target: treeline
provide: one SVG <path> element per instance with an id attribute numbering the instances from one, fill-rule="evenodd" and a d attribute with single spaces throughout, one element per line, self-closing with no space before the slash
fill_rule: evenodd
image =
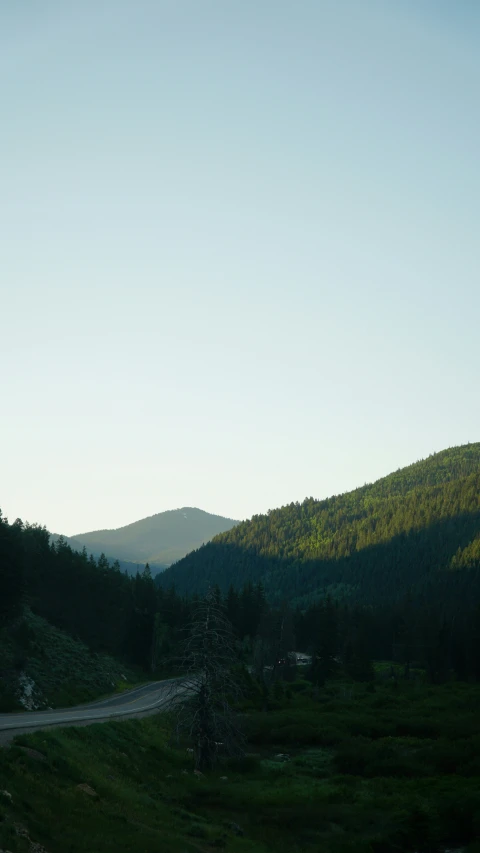
<path id="1" fill-rule="evenodd" d="M 75 551 L 61 538 L 52 543 L 48 530 L 41 526 L 25 524 L 18 519 L 11 525 L 0 513 L 0 627 L 19 619 L 26 604 L 38 615 L 87 644 L 93 652 L 107 653 L 147 670 L 155 669 L 162 657 L 166 658 L 175 646 L 178 633 L 188 619 L 189 605 L 171 590 L 158 589 L 154 583 L 148 565 L 134 577 L 121 572 L 118 562 L 110 564 L 103 554 L 97 560 L 85 551 Z"/>
<path id="2" fill-rule="evenodd" d="M 238 587 L 245 583 L 261 581 L 269 600 L 279 602 L 285 599 L 305 607 L 327 594 L 351 604 L 380 605 L 402 601 L 407 594 L 438 602 L 447 598 L 456 606 L 469 603 L 472 596 L 480 600 L 480 443 L 443 452 L 383 479 L 372 485 L 322 501 L 310 498 L 253 518 L 223 534 L 177 563 L 158 577 L 158 583 L 165 588 L 174 583 L 179 591 L 195 590 L 201 594 L 216 583 L 225 594 L 231 582 Z"/>
<path id="3" fill-rule="evenodd" d="M 280 607 L 272 607 L 268 602 L 262 584 L 247 583 L 239 592 L 232 585 L 223 599 L 228 616 L 249 659 L 251 654 L 258 677 L 262 678 L 266 666 L 283 677 L 288 674 L 293 659 L 289 654 L 295 649 L 312 657 L 310 677 L 318 687 L 341 670 L 360 682 L 373 679 L 373 660 L 391 661 L 392 666 L 385 673 L 395 678 L 400 674 L 407 679 L 418 669 L 432 683 L 441 683 L 453 677 L 459 680 L 480 681 L 480 599 L 452 612 L 444 603 L 416 602 L 408 594 L 402 601 L 387 607 L 360 606 L 335 601 L 328 596 L 304 609 L 290 607 L 285 601 Z M 222 600 L 221 591 L 216 588 L 217 599 Z"/>
<path id="4" fill-rule="evenodd" d="M 242 581 L 240 570 L 232 580 L 232 546 L 223 542 L 214 544 L 224 554 L 222 585 L 207 585 L 224 604 L 238 639 L 241 656 L 262 678 L 267 666 L 279 671 L 294 649 L 312 655 L 312 677 L 319 685 L 341 666 L 354 678 L 370 680 L 373 660 L 390 660 L 402 665 L 405 674 L 420 666 L 434 683 L 455 676 L 460 679 L 480 680 L 480 566 L 475 512 L 455 515 L 439 530 L 433 522 L 425 529 L 396 537 L 397 560 L 392 558 L 391 544 L 365 549 L 346 558 L 359 568 L 355 595 L 345 595 L 340 583 L 326 584 L 322 595 L 314 586 L 301 597 L 279 593 L 291 589 L 292 577 L 305 583 L 310 563 L 294 564 L 273 580 L 269 573 L 254 573 Z M 153 581 L 148 565 L 132 578 L 102 556 L 97 559 L 74 550 L 61 538 L 53 543 L 46 528 L 16 521 L 12 524 L 0 516 L 0 626 L 20 618 L 24 606 L 88 645 L 93 652 L 105 652 L 150 672 L 162 670 L 174 656 L 197 596 L 165 585 L 163 575 Z M 467 501 L 479 500 L 470 475 L 450 482 Z M 445 541 L 450 543 L 452 557 L 449 570 L 440 571 L 435 559 Z M 335 562 L 335 571 L 342 574 L 342 559 Z M 208 545 L 197 554 L 211 552 Z M 385 548 L 381 560 L 376 549 Z M 332 584 L 338 595 L 330 594 Z"/>

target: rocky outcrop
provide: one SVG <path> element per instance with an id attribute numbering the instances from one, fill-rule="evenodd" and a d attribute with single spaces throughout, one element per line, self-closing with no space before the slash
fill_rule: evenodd
<path id="1" fill-rule="evenodd" d="M 82 792 L 91 797 L 94 798 L 99 797 L 97 793 L 91 786 L 86 783 L 81 783 L 76 786 L 78 790 L 82 791 Z"/>

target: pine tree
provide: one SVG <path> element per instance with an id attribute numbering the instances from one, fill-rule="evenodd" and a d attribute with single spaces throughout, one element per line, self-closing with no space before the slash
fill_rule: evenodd
<path id="1" fill-rule="evenodd" d="M 24 583 L 22 526 L 16 523 L 10 526 L 7 519 L 3 518 L 0 510 L 0 621 L 8 621 L 16 616 L 21 606 L 25 587 Z"/>
<path id="2" fill-rule="evenodd" d="M 323 687 L 326 680 L 334 674 L 337 668 L 338 640 L 338 619 L 336 607 L 329 596 L 319 608 L 317 615 L 315 643 L 312 658 L 310 677 L 313 683 L 318 687 Z"/>

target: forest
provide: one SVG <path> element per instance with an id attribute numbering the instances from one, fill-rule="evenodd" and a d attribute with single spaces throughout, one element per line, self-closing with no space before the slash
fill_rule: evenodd
<path id="1" fill-rule="evenodd" d="M 247 582 L 262 583 L 269 601 L 279 603 L 285 600 L 304 608 L 328 594 L 338 601 L 368 606 L 384 606 L 400 603 L 408 594 L 419 606 L 426 602 L 452 611 L 480 598 L 480 447 L 479 443 L 444 451 L 352 492 L 320 501 L 310 498 L 257 516 L 218 536 L 165 571 L 156 580 L 164 589 L 174 584 L 178 592 L 195 591 L 203 594 L 216 583 L 225 594 L 231 582 L 238 587 Z"/>

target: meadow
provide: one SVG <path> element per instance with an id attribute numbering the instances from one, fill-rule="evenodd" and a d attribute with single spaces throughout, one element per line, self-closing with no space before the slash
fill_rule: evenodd
<path id="1" fill-rule="evenodd" d="M 240 710 L 248 739 L 247 754 L 242 760 L 223 759 L 210 774 L 197 777 L 185 744 L 171 741 L 172 721 L 163 713 L 151 718 L 40 732 L 18 738 L 13 745 L 0 751 L 0 792 L 0 835 L 0 847 L 13 853 L 105 853 L 188 853 L 217 850 L 250 853 L 318 851 L 325 853 L 391 853 L 395 851 L 480 851 L 480 735 L 479 731 L 480 687 L 454 681 L 441 686 L 381 679 L 367 685 L 337 680 L 316 693 L 305 679 L 288 684 L 278 683 L 265 700 L 253 681 Z"/>

